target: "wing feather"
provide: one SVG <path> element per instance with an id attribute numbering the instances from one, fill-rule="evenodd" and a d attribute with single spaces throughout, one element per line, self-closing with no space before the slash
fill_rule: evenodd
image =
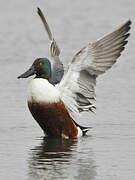
<path id="1" fill-rule="evenodd" d="M 49 39 L 51 42 L 50 48 L 50 52 L 52 57 L 57 56 L 61 55 L 60 54 L 60 50 L 56 42 L 53 37 L 52 33 L 48 24 L 45 17 L 40 8 L 37 8 L 37 12 L 40 17 L 43 24 L 48 35 Z"/>
<path id="2" fill-rule="evenodd" d="M 120 53 L 124 50 L 126 43 L 127 45 L 127 38 L 131 35 L 127 32 L 130 30 L 131 21 L 129 20 L 114 31 L 113 32 L 108 34 L 102 38 L 96 41 L 97 42 L 90 43 L 85 47 L 80 50 L 73 58 L 68 70 L 65 74 L 61 81 L 57 86 L 61 93 L 61 97 L 71 113 L 71 115 L 76 112 L 87 111 L 92 111 L 95 107 L 93 104 L 93 100 L 95 100 L 95 93 L 96 79 L 99 75 L 104 73 L 107 70 L 112 67 L 112 65 L 116 62 L 117 58 L 122 54 Z"/>
<path id="3" fill-rule="evenodd" d="M 40 17 L 43 24 L 48 35 L 50 42 L 51 42 L 50 47 L 51 60 L 52 68 L 52 76 L 50 80 L 50 83 L 55 84 L 59 83 L 64 73 L 64 70 L 63 65 L 59 58 L 60 52 L 60 50 L 54 38 L 53 39 L 53 35 L 49 26 L 45 17 L 40 8 L 37 8 L 37 12 Z"/>

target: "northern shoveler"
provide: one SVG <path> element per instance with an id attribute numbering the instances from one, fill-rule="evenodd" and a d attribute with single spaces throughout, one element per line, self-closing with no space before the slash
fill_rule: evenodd
<path id="1" fill-rule="evenodd" d="M 36 75 L 29 85 L 28 92 L 28 106 L 31 113 L 34 118 L 38 123 L 43 130 L 46 135 L 51 137 L 70 138 L 75 138 L 85 134 L 89 128 L 81 126 L 74 121 L 74 120 L 78 113 L 85 111 L 91 111 L 96 107 L 92 104 L 92 100 L 95 100 L 95 92 L 96 78 L 110 68 L 111 68 L 121 54 L 124 49 L 124 47 L 127 43 L 127 39 L 130 34 L 128 32 L 130 29 L 131 22 L 130 20 L 125 23 L 112 32 L 100 39 L 92 43 L 90 43 L 85 47 L 80 50 L 73 58 L 70 64 L 64 73 L 63 65 L 59 58 L 60 51 L 54 39 L 50 29 L 46 20 L 43 14 L 38 7 L 38 13 L 43 23 L 48 34 L 49 38 L 51 42 L 50 50 L 51 54 L 51 62 L 46 58 L 40 58 L 36 59 L 28 71 L 18 77 L 19 78 L 26 78 L 32 75 Z"/>

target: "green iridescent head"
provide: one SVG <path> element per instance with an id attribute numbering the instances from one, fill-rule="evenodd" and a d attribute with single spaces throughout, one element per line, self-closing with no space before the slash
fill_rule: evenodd
<path id="1" fill-rule="evenodd" d="M 49 80 L 49 79 L 51 76 L 51 65 L 50 61 L 46 58 L 40 58 L 36 59 L 30 68 L 24 73 L 17 78 L 26 78 L 35 74 L 36 74 L 36 77 L 34 78 L 44 78 L 48 80 Z"/>

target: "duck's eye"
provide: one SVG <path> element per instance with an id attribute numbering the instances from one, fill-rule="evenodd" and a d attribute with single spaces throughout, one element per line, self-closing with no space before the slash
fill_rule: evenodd
<path id="1" fill-rule="evenodd" d="M 38 63 L 40 64 L 41 67 L 43 64 L 43 62 Z"/>

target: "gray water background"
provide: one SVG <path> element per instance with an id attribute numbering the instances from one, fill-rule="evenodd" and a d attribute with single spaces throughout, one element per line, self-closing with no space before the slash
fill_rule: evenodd
<path id="1" fill-rule="evenodd" d="M 0 180 L 51 180 L 55 179 L 82 180 L 135 180 L 135 49 L 135 1 L 131 0 L 120 0 L 116 1 L 112 0 L 73 0 L 57 0 L 53 1 L 41 0 L 26 0 L 20 1 L 16 0 L 10 1 L 0 0 Z M 45 14 L 58 43 L 61 48 L 61 58 L 66 64 L 72 59 L 73 55 L 89 42 L 94 41 L 106 33 L 110 32 L 130 18 L 133 22 L 128 45 L 116 64 L 105 74 L 98 78 L 96 87 L 97 101 L 97 109 L 95 115 L 83 114 L 83 117 L 78 117 L 77 121 L 84 125 L 92 126 L 93 128 L 87 137 L 69 141 L 59 140 L 51 140 L 43 139 L 43 133 L 34 120 L 28 110 L 26 102 L 26 90 L 30 79 L 18 81 L 16 77 L 25 71 L 37 57 L 49 57 L 48 39 L 40 20 L 36 13 L 37 5 L 41 8 Z"/>

